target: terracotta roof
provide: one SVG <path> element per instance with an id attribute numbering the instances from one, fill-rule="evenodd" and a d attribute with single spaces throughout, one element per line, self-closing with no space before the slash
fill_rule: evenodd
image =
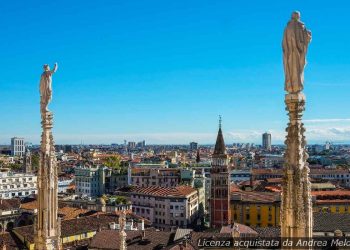
<path id="1" fill-rule="evenodd" d="M 220 231 L 221 235 L 223 233 L 232 233 L 234 230 L 234 226 L 237 226 L 237 228 L 240 234 L 242 234 L 246 236 L 249 235 L 257 235 L 258 233 L 250 227 L 242 224 L 236 223 L 234 223 L 234 225 L 223 226 Z"/>
<path id="2" fill-rule="evenodd" d="M 333 232 L 338 229 L 339 230 L 340 230 L 344 233 L 349 233 L 350 231 L 350 214 L 330 213 L 315 212 L 313 217 L 314 221 L 314 226 L 313 231 L 316 232 Z"/>
<path id="3" fill-rule="evenodd" d="M 14 199 L 0 199 L 0 210 L 6 211 L 15 209 L 19 209 L 21 204 L 20 205 L 20 200 L 16 198 Z"/>
<path id="4" fill-rule="evenodd" d="M 246 201 L 249 202 L 259 202 L 263 203 L 267 202 L 268 203 L 272 202 L 279 201 L 280 197 L 280 194 L 278 193 L 261 192 L 249 191 L 241 191 L 237 192 L 234 192 L 231 194 L 232 200 L 236 200 L 235 198 L 239 197 L 240 200 L 244 202 Z"/>
<path id="5" fill-rule="evenodd" d="M 347 169 L 310 169 L 310 173 L 311 175 L 314 174 L 350 174 L 349 170 Z"/>
<path id="6" fill-rule="evenodd" d="M 231 193 L 234 192 L 238 192 L 242 190 L 234 183 L 231 183 L 230 186 L 230 191 Z"/>
<path id="7" fill-rule="evenodd" d="M 99 214 L 97 215 L 89 216 L 78 218 L 79 219 L 63 220 L 61 223 L 61 237 L 66 237 L 84 233 L 89 232 L 93 232 L 105 229 L 109 229 L 109 223 L 113 222 L 118 223 L 119 221 L 119 216 L 115 214 Z M 25 237 L 30 242 L 34 242 L 34 229 L 32 224 L 31 226 L 27 226 L 15 228 L 14 231 Z M 127 214 L 126 216 L 127 220 L 132 219 L 137 219 L 140 217 L 136 217 L 132 214 Z"/>
<path id="8" fill-rule="evenodd" d="M 58 209 L 58 213 L 59 215 L 63 215 L 63 219 L 66 220 L 73 219 L 88 213 L 89 211 L 89 210 L 77 208 L 69 207 L 66 206 Z"/>
<path id="9" fill-rule="evenodd" d="M 282 187 L 278 186 L 265 186 L 265 189 L 269 191 L 276 192 L 282 192 Z"/>
<path id="10" fill-rule="evenodd" d="M 58 214 L 62 216 L 64 220 L 67 220 L 77 218 L 78 216 L 82 216 L 89 213 L 90 211 L 85 209 L 75 208 L 67 206 L 63 206 L 59 205 L 58 212 Z M 38 209 L 38 205 L 37 200 L 35 200 L 33 201 L 21 204 L 21 208 L 23 209 L 30 210 Z"/>
<path id="11" fill-rule="evenodd" d="M 269 183 L 282 183 L 283 182 L 283 178 L 269 178 L 265 180 Z"/>
<path id="12" fill-rule="evenodd" d="M 167 246 L 172 243 L 172 238 L 174 234 L 173 232 L 157 231 L 152 228 L 145 230 L 145 236 L 146 237 L 142 238 L 142 231 L 126 231 L 127 237 L 126 239 L 127 243 L 127 249 L 130 250 L 134 249 L 137 250 L 151 250 L 159 248 L 160 249 Z M 120 245 L 120 241 L 119 230 L 104 230 L 95 234 L 88 248 L 103 249 L 113 249 L 118 250 Z"/>
<path id="13" fill-rule="evenodd" d="M 316 200 L 316 204 L 333 204 L 335 203 L 339 204 L 341 203 L 346 204 L 350 204 L 350 199 L 327 199 L 323 200 Z"/>
<path id="14" fill-rule="evenodd" d="M 21 208 L 24 209 L 29 210 L 33 210 L 38 208 L 38 205 L 36 200 L 34 200 L 29 202 L 23 203 L 21 204 Z"/>
<path id="15" fill-rule="evenodd" d="M 4 249 L 9 250 L 26 249 L 24 245 L 18 240 L 16 236 L 15 236 L 11 233 L 6 232 L 4 233 L 0 233 L 0 249 L 3 249 L 4 245 L 6 248 Z"/>
<path id="16" fill-rule="evenodd" d="M 185 197 L 198 191 L 190 186 L 184 186 L 168 187 L 150 186 L 148 187 L 134 187 L 131 189 L 131 193 L 136 194 L 142 194 L 154 196 L 160 196 L 165 197 L 163 196 L 172 197 Z"/>
<path id="17" fill-rule="evenodd" d="M 319 196 L 350 196 L 350 190 L 330 190 L 326 191 L 311 191 L 312 195 Z"/>

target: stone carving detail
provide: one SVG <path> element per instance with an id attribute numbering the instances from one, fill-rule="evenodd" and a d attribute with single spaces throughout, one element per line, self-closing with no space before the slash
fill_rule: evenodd
<path id="1" fill-rule="evenodd" d="M 126 221 L 126 213 L 124 209 L 123 211 L 119 217 L 120 233 L 119 232 L 120 238 L 120 245 L 119 249 L 121 250 L 125 250 L 127 249 L 126 238 L 127 235 L 125 231 Z"/>
<path id="2" fill-rule="evenodd" d="M 311 40 L 311 33 L 300 20 L 300 13 L 296 11 L 292 13 L 291 19 L 288 23 L 286 28 L 284 32 L 282 45 L 283 49 L 283 59 L 285 75 L 285 90 L 290 93 L 295 93 L 299 92 L 303 90 L 304 78 L 304 69 L 306 62 L 306 56 L 309 44 Z"/>
<path id="3" fill-rule="evenodd" d="M 61 249 L 60 236 L 60 221 L 57 214 L 58 208 L 57 196 L 58 192 L 57 167 L 54 144 L 52 132 L 53 122 L 53 114 L 48 109 L 48 105 L 52 97 L 52 75 L 57 69 L 57 64 L 55 64 L 54 70 L 50 71 L 48 65 L 44 65 L 44 70 L 45 70 L 41 76 L 40 85 L 40 106 L 42 130 L 40 153 L 40 158 L 38 174 L 38 214 L 35 226 L 35 249 L 40 250 L 54 250 Z"/>
<path id="4" fill-rule="evenodd" d="M 311 32 L 306 30 L 304 25 L 300 21 L 300 16 L 299 12 L 293 12 L 292 19 L 288 24 L 284 33 L 283 42 L 284 61 L 285 71 L 285 90 L 289 93 L 285 95 L 286 110 L 288 111 L 289 121 L 286 131 L 287 135 L 285 142 L 286 146 L 285 156 L 284 175 L 282 189 L 281 220 L 281 237 L 312 237 L 312 229 L 313 225 L 312 216 L 312 208 L 311 185 L 309 178 L 309 169 L 307 161 L 308 156 L 306 149 L 305 129 L 302 121 L 302 117 L 305 106 L 305 97 L 302 92 L 303 88 L 303 78 L 305 62 L 305 56 L 307 51 L 307 47 L 311 39 Z"/>

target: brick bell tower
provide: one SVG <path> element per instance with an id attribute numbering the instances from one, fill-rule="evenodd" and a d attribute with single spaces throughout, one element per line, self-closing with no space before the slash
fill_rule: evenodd
<path id="1" fill-rule="evenodd" d="M 222 132 L 221 125 L 221 117 L 220 115 L 219 124 L 219 129 L 215 146 L 214 152 L 212 156 L 211 177 L 211 187 L 210 208 L 211 220 L 210 220 L 212 228 L 219 228 L 222 226 L 227 225 L 231 223 L 230 202 L 230 186 L 228 162 L 228 157 L 226 153 L 226 149 Z"/>

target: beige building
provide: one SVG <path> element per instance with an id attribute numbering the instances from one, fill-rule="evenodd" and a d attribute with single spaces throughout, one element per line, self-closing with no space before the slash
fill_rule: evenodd
<path id="1" fill-rule="evenodd" d="M 134 213 L 147 219 L 157 228 L 165 230 L 168 230 L 173 227 L 175 228 L 179 227 L 186 228 L 197 219 L 199 203 L 198 194 L 197 190 L 189 186 L 178 186 L 173 188 L 169 188 L 156 186 L 150 187 L 135 187 L 130 192 L 130 198 L 133 205 L 132 210 Z"/>
<path id="2" fill-rule="evenodd" d="M 176 186 L 180 183 L 181 173 L 180 169 L 157 168 L 139 168 L 133 167 L 135 168 L 129 168 L 130 184 L 141 187 L 155 186 L 164 187 L 172 187 Z"/>

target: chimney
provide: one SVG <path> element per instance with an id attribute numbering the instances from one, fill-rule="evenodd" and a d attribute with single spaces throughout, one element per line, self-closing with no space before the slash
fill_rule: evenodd
<path id="1" fill-rule="evenodd" d="M 115 230 L 116 228 L 115 222 L 111 222 L 110 224 L 109 222 L 109 227 L 110 229 Z"/>
<path id="2" fill-rule="evenodd" d="M 146 230 L 142 230 L 141 236 L 142 240 L 146 238 L 145 231 Z"/>
<path id="3" fill-rule="evenodd" d="M 138 230 L 139 230 L 143 231 L 144 229 L 144 219 L 142 219 L 141 222 L 138 223 Z"/>

